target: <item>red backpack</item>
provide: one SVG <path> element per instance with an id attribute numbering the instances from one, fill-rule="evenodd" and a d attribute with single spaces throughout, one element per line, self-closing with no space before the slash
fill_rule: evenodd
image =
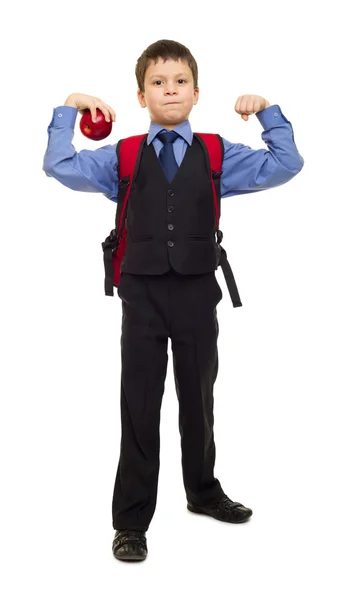
<path id="1" fill-rule="evenodd" d="M 124 189 L 118 201 L 115 227 L 102 244 L 105 274 L 105 295 L 114 296 L 113 288 L 118 286 L 120 281 L 121 263 L 125 254 L 127 233 L 125 220 L 129 195 L 137 174 L 144 142 L 148 134 L 141 134 L 120 140 L 117 145 L 118 169 L 120 189 Z M 211 175 L 211 181 L 213 192 L 215 210 L 218 260 L 217 265 L 222 268 L 234 308 L 242 305 L 235 280 L 225 251 L 220 245 L 224 235 L 219 229 L 220 207 L 220 197 L 216 187 L 215 179 L 221 176 L 221 170 L 224 150 L 223 141 L 219 134 L 199 133 L 193 133 L 201 144 L 205 153 L 208 169 Z"/>

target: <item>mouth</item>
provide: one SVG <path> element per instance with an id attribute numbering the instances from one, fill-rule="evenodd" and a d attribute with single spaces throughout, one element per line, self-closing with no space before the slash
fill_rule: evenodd
<path id="1" fill-rule="evenodd" d="M 180 102 L 170 102 L 166 103 L 166 105 L 173 104 L 177 104 Z"/>

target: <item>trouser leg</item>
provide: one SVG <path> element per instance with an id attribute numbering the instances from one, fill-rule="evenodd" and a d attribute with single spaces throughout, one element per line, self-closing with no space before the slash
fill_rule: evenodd
<path id="1" fill-rule="evenodd" d="M 162 306 L 167 306 L 166 289 L 162 276 L 136 276 L 124 273 L 117 293 L 122 300 L 121 370 L 121 439 L 120 456 L 115 481 L 112 506 L 113 529 L 134 529 L 147 530 L 155 511 L 158 481 L 160 441 L 159 437 L 160 413 L 166 375 L 168 358 L 167 350 L 168 342 L 168 332 Z"/>
<path id="2" fill-rule="evenodd" d="M 181 439 L 183 481 L 188 501 L 202 506 L 219 500 L 224 494 L 218 479 L 214 477 L 215 454 L 213 406 L 214 407 L 213 387 L 218 373 L 218 350 L 217 346 L 218 326 L 216 306 L 223 296 L 214 272 L 201 275 L 192 275 L 184 277 L 174 277 L 171 292 L 171 334 L 175 383 L 179 405 L 179 427 Z"/>

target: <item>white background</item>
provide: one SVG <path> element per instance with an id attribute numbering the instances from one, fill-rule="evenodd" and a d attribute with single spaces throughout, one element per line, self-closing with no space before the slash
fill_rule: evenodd
<path id="1" fill-rule="evenodd" d="M 339 581 L 335 571 L 339 556 L 338 418 L 339 392 L 339 96 L 335 92 L 338 69 L 339 44 L 331 3 L 278 2 L 219 2 L 78 3 L 58 2 L 11 3 L 2 30 L 1 159 L 1 491 L 0 501 L 1 597 L 8 600 L 33 596 L 37 600 L 113 599 L 117 593 L 125 598 L 158 599 L 163 597 L 279 600 L 309 598 L 339 599 Z M 215 408 L 216 475 L 230 498 L 254 509 L 252 519 L 238 526 L 187 512 L 181 469 L 178 406 L 173 377 L 171 347 L 162 409 L 160 470 L 157 507 L 147 535 L 149 557 L 142 563 L 125 564 L 112 557 L 111 501 L 120 448 L 120 359 L 121 299 L 104 295 L 104 272 L 101 243 L 113 227 L 116 205 L 100 194 L 76 192 L 47 177 L 41 168 L 47 144 L 47 129 L 55 107 L 63 105 L 69 93 L 78 92 L 98 96 L 113 107 L 118 117 L 109 138 L 95 143 L 81 135 L 78 114 L 73 141 L 76 150 L 93 149 L 148 130 L 149 115 L 137 102 L 136 60 L 148 45 L 161 38 L 178 40 L 189 48 L 198 62 L 200 97 L 189 118 L 193 131 L 217 132 L 230 141 L 266 149 L 261 137 L 262 127 L 254 114 L 245 122 L 233 109 L 239 95 L 257 94 L 278 105 L 293 127 L 296 145 L 305 162 L 303 170 L 287 184 L 267 191 L 222 200 L 220 227 L 244 307 L 233 309 L 221 268 L 216 274 L 224 295 L 219 305 L 219 374 L 214 388 Z"/>

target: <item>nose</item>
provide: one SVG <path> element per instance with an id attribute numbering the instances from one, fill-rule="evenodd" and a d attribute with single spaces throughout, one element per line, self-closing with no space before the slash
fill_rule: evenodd
<path id="1" fill-rule="evenodd" d="M 166 94 L 173 94 L 173 93 L 177 94 L 176 87 L 174 84 L 168 83 L 166 86 Z"/>
<path id="2" fill-rule="evenodd" d="M 166 93 L 165 96 L 165 102 L 173 101 L 177 101 L 178 94 L 176 93 Z"/>

